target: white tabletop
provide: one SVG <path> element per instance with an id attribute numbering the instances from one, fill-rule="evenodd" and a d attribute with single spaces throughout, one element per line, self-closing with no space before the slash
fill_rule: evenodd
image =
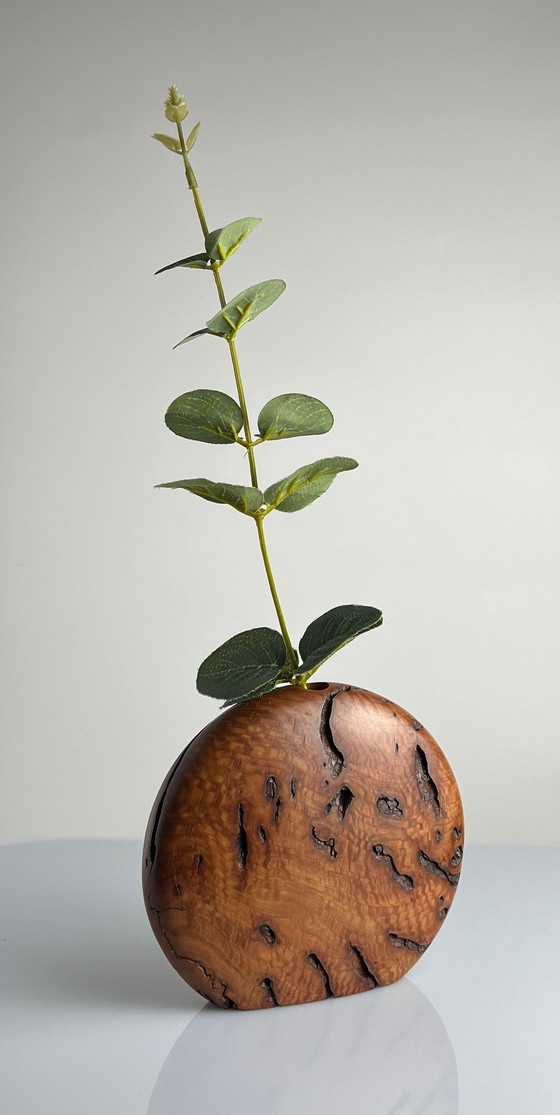
<path id="1" fill-rule="evenodd" d="M 467 848 L 461 885 L 449 917 L 429 951 L 400 983 L 342 999 L 265 1011 L 243 1012 L 219 1010 L 203 1000 L 172 971 L 153 938 L 143 908 L 140 883 L 141 845 L 122 841 L 67 841 L 0 846 L 1 881 L 0 952 L 2 986 L 0 1108 L 7 1115 L 212 1115 L 227 1111 L 237 1115 L 313 1115 L 329 1111 L 373 1115 L 559 1115 L 560 1099 L 560 848 L 480 847 Z"/>

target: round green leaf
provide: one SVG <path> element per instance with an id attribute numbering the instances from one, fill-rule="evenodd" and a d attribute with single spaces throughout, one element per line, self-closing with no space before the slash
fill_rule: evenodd
<path id="1" fill-rule="evenodd" d="M 205 239 L 205 247 L 208 254 L 214 260 L 223 262 L 231 256 L 255 227 L 261 222 L 261 218 L 245 218 L 233 222 L 221 228 L 208 233 Z"/>
<path id="2" fill-rule="evenodd" d="M 286 662 L 286 647 L 279 631 L 264 627 L 243 632 L 231 638 L 208 656 L 199 668 L 196 684 L 199 692 L 232 703 L 262 694 L 273 688 Z"/>
<path id="3" fill-rule="evenodd" d="M 338 606 L 328 611 L 310 624 L 301 639 L 299 646 L 302 663 L 296 670 L 296 676 L 308 675 L 314 671 L 333 654 L 360 634 L 381 625 L 383 617 L 381 611 L 375 607 L 349 604 Z"/>
<path id="4" fill-rule="evenodd" d="M 244 290 L 232 300 L 217 314 L 207 322 L 207 331 L 218 336 L 228 337 L 235 333 L 248 321 L 253 319 L 275 302 L 285 288 L 284 280 L 273 279 L 264 281 Z"/>
<path id="5" fill-rule="evenodd" d="M 262 438 L 268 440 L 309 435 L 316 435 L 328 432 L 332 427 L 334 420 L 332 413 L 326 405 L 316 398 L 304 394 L 292 393 L 279 395 L 265 404 L 258 417 L 258 428 Z"/>
<path id="6" fill-rule="evenodd" d="M 308 506 L 323 494 L 330 486 L 338 473 L 356 468 L 359 463 L 353 459 L 338 456 L 319 460 L 295 470 L 292 474 L 268 487 L 264 494 L 265 503 L 272 509 L 277 509 L 284 512 L 293 512 Z"/>
<path id="7" fill-rule="evenodd" d="M 165 423 L 171 431 L 179 436 L 193 440 L 217 444 L 234 442 L 243 425 L 243 414 L 237 403 L 229 396 L 219 391 L 200 389 L 183 394 L 172 402 L 165 415 Z"/>
<path id="8" fill-rule="evenodd" d="M 253 515 L 261 507 L 263 499 L 262 493 L 256 488 L 216 482 L 203 478 L 195 478 L 159 484 L 156 488 L 184 489 L 211 502 L 226 504 L 247 515 Z"/>

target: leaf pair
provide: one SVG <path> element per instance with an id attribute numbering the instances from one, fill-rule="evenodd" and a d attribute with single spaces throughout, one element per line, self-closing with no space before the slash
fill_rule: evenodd
<path id="1" fill-rule="evenodd" d="M 233 637 L 208 656 L 200 666 L 197 677 L 197 688 L 201 693 L 223 700 L 226 706 L 261 696 L 273 690 L 277 684 L 290 680 L 305 681 L 333 654 L 362 633 L 382 624 L 382 613 L 376 608 L 358 605 L 341 605 L 330 610 L 310 624 L 300 641 L 299 648 L 302 664 L 293 669 L 288 661 L 286 645 L 280 633 L 270 628 L 258 628 L 243 632 Z"/>
<path id="2" fill-rule="evenodd" d="M 209 232 L 205 238 L 205 252 L 199 253 L 174 262 L 158 270 L 156 274 L 180 267 L 208 269 L 214 263 L 223 263 L 234 253 L 243 241 L 257 225 L 261 222 L 261 218 L 243 218 L 230 223 L 222 228 Z M 165 140 L 174 145 L 171 149 L 176 150 L 178 141 L 169 137 L 156 136 L 161 142 Z M 178 149 L 180 154 L 180 143 Z"/>
<path id="3" fill-rule="evenodd" d="M 182 149 L 180 141 L 178 138 L 159 133 L 154 133 L 152 137 L 159 142 L 169 150 L 180 155 L 182 154 Z M 186 151 L 189 152 L 195 144 L 200 126 L 200 121 L 193 128 L 189 134 L 185 142 Z"/>
<path id="4" fill-rule="evenodd" d="M 235 400 L 220 391 L 199 389 L 181 395 L 171 403 L 165 416 L 166 425 L 172 432 L 187 439 L 220 444 L 237 441 L 243 425 L 243 414 Z M 331 428 L 334 420 L 331 411 L 321 401 L 306 395 L 293 393 L 281 395 L 269 401 L 260 412 L 258 419 L 258 428 L 262 440 L 272 440 L 290 437 L 323 434 Z"/>
<path id="5" fill-rule="evenodd" d="M 224 503 L 245 514 L 253 516 L 262 509 L 266 514 L 273 510 L 292 512 L 302 509 L 312 503 L 328 489 L 338 473 L 357 467 L 357 461 L 342 456 L 322 459 L 298 469 L 287 477 L 275 483 L 265 490 L 264 494 L 255 487 L 247 487 L 212 481 L 205 478 L 189 479 L 159 484 L 158 488 L 182 488 L 213 502 Z"/>

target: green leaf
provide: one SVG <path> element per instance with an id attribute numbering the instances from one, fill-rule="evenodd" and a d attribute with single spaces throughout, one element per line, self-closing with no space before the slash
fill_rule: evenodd
<path id="1" fill-rule="evenodd" d="M 285 288 L 285 283 L 280 279 L 264 281 L 248 288 L 239 294 L 218 313 L 207 322 L 207 329 L 210 333 L 224 337 L 232 336 L 248 321 L 253 319 L 270 306 L 281 294 Z"/>
<path id="2" fill-rule="evenodd" d="M 277 509 L 284 512 L 293 512 L 308 506 L 323 494 L 330 486 L 338 473 L 356 468 L 358 463 L 354 459 L 338 456 L 319 460 L 295 470 L 292 474 L 268 487 L 264 494 L 265 503 L 272 509 Z"/>
<path id="3" fill-rule="evenodd" d="M 252 515 L 261 507 L 263 499 L 262 493 L 256 488 L 211 481 L 205 478 L 196 478 L 155 485 L 158 488 L 184 489 L 205 499 L 212 502 L 226 504 L 247 515 Z"/>
<path id="4" fill-rule="evenodd" d="M 165 423 L 172 432 L 187 439 L 217 444 L 234 442 L 243 425 L 243 414 L 237 403 L 229 396 L 219 391 L 201 389 L 182 394 L 171 403 L 165 415 Z"/>
<path id="5" fill-rule="evenodd" d="M 275 681 L 266 683 L 266 684 L 248 692 L 240 697 L 232 698 L 223 702 L 220 706 L 221 709 L 230 707 L 246 701 L 252 700 L 265 695 L 273 690 L 277 684 L 278 678 Z M 279 680 L 282 680 L 281 676 Z"/>
<path id="6" fill-rule="evenodd" d="M 205 239 L 205 247 L 208 254 L 212 259 L 222 262 L 230 257 L 254 228 L 261 222 L 261 218 L 245 218 L 230 223 L 222 228 L 208 233 Z"/>
<path id="7" fill-rule="evenodd" d="M 264 627 L 246 631 L 232 637 L 208 656 L 199 668 L 196 684 L 199 692 L 233 703 L 261 695 L 271 690 L 281 675 L 286 662 L 286 647 L 280 632 Z"/>
<path id="8" fill-rule="evenodd" d="M 198 122 L 192 129 L 187 138 L 186 143 L 186 149 L 188 153 L 191 150 L 195 144 L 200 126 L 200 122 Z"/>
<path id="9" fill-rule="evenodd" d="M 258 426 L 261 437 L 268 440 L 309 435 L 316 435 L 328 432 L 332 427 L 334 420 L 332 413 L 327 406 L 317 399 L 303 394 L 292 393 L 277 396 L 265 404 L 258 417 Z"/>
<path id="10" fill-rule="evenodd" d="M 210 330 L 203 328 L 192 333 L 173 346 L 173 350 L 183 345 L 200 336 L 207 334 Z"/>
<path id="11" fill-rule="evenodd" d="M 313 672 L 333 654 L 351 641 L 360 634 L 381 625 L 383 617 L 381 611 L 375 607 L 349 604 L 338 606 L 330 610 L 312 622 L 306 630 L 300 642 L 299 647 L 302 663 L 295 672 L 296 676 L 308 675 Z"/>
<path id="12" fill-rule="evenodd" d="M 175 153 L 181 154 L 181 146 L 178 138 L 159 133 L 155 133 L 151 136 L 171 151 Z"/>
<path id="13" fill-rule="evenodd" d="M 159 269 L 155 274 L 160 274 L 166 271 L 180 267 L 203 269 L 208 269 L 210 265 L 210 260 L 207 253 L 198 253 L 174 262 Z"/>

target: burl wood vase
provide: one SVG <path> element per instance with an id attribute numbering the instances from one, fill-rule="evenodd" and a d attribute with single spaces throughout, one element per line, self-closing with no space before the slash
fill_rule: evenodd
<path id="1" fill-rule="evenodd" d="M 220 1007 L 251 1009 L 302 1003 L 352 994 L 394 982 L 404 975 L 426 950 L 443 924 L 456 892 L 462 856 L 463 820 L 459 790 L 447 760 L 430 734 L 402 708 L 373 693 L 343 684 L 318 685 L 304 689 L 288 686 L 223 712 L 190 743 L 167 776 L 152 810 L 145 841 L 143 871 L 145 902 L 155 937 L 174 968 L 197 991 Z"/>

